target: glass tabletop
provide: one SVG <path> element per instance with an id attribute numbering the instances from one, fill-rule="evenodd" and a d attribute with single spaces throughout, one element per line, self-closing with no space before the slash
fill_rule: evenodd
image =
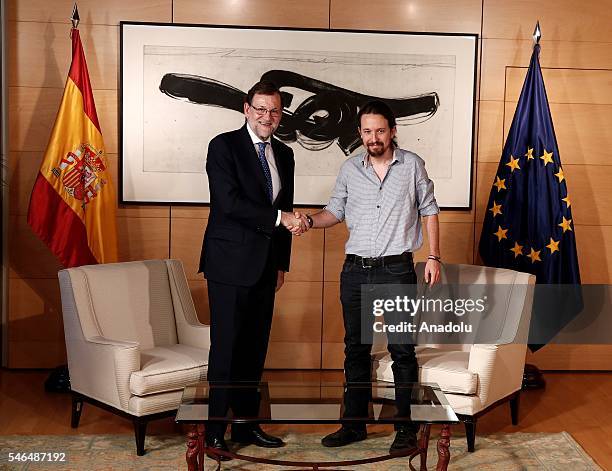
<path id="1" fill-rule="evenodd" d="M 235 423 L 247 422 L 270 423 L 338 423 L 342 422 L 389 423 L 411 422 L 420 423 L 457 423 L 458 419 L 438 385 L 430 383 L 406 383 L 397 385 L 386 382 L 358 383 L 347 383 L 316 381 L 267 381 L 258 383 L 240 382 L 225 384 L 202 382 L 185 387 L 175 420 L 180 423 L 198 423 L 216 421 Z M 231 407 L 226 414 L 216 414 L 211 411 L 219 409 L 213 406 L 224 403 L 240 404 L 254 400 L 258 406 L 251 410 L 258 410 L 257 414 L 241 415 Z M 365 406 L 360 408 L 367 411 L 364 415 L 345 417 L 344 408 L 345 396 Z"/>

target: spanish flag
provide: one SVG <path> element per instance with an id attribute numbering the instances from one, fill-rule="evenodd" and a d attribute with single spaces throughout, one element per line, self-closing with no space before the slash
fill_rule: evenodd
<path id="1" fill-rule="evenodd" d="M 73 28 L 71 32 L 72 44 L 72 61 L 62 100 L 55 123 L 31 196 L 28 214 L 28 222 L 32 229 L 48 246 L 65 268 L 89 264 L 113 262 L 117 259 L 115 192 L 110 179 L 108 163 L 94 101 L 86 62 L 78 29 Z"/>

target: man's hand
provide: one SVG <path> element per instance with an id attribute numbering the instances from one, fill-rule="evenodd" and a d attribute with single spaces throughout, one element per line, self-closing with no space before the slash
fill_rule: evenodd
<path id="1" fill-rule="evenodd" d="M 431 286 L 439 282 L 440 280 L 440 262 L 432 259 L 428 259 L 425 266 L 424 275 L 425 282 Z"/>
<path id="2" fill-rule="evenodd" d="M 281 270 L 278 270 L 277 276 L 277 280 L 275 290 L 275 292 L 279 291 L 282 286 L 283 286 L 284 282 L 284 276 L 285 272 Z"/>
<path id="3" fill-rule="evenodd" d="M 281 212 L 281 224 L 285 227 L 294 235 L 298 236 L 306 232 L 309 228 L 306 216 L 298 212 L 293 213 L 285 212 Z"/>

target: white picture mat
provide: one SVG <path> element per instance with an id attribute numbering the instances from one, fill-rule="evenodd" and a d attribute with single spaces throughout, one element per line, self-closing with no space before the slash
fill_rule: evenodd
<path id="1" fill-rule="evenodd" d="M 348 57 L 362 55 L 406 56 L 423 57 L 423 63 L 435 63 L 435 56 L 454 59 L 454 89 L 452 109 L 441 96 L 439 114 L 420 124 L 397 127 L 401 147 L 417 152 L 425 159 L 427 168 L 435 185 L 438 204 L 444 207 L 466 208 L 470 205 L 475 64 L 476 36 L 425 35 L 231 28 L 221 28 L 133 24 L 122 24 L 122 178 L 123 202 L 196 203 L 208 202 L 208 186 L 204 169 L 208 140 L 217 133 L 241 127 L 245 117 L 234 111 L 180 101 L 152 91 L 159 86 L 160 77 L 146 76 L 145 51 L 188 50 L 190 58 L 183 70 L 167 70 L 176 73 L 195 73 L 199 67 L 193 53 L 230 49 L 258 51 L 269 49 L 280 57 L 286 57 L 288 51 L 302 51 L 306 57 L 322 53 Z M 325 165 L 309 165 L 300 160 L 300 152 L 309 152 L 294 143 L 296 153 L 295 204 L 325 204 L 335 181 L 337 169 L 345 157 L 334 143 L 331 147 L 336 153 L 332 159 L 324 159 Z M 405 90 L 384 90 L 374 77 L 359 86 L 354 73 L 347 77 L 338 77 L 331 83 L 357 92 L 391 98 L 402 98 L 432 91 L 429 83 L 413 83 Z M 436 146 L 426 143 L 418 148 L 423 136 L 437 136 L 441 140 L 448 140 L 449 155 L 427 155 L 427 149 Z M 259 78 L 255 72 L 242 84 L 236 84 L 237 78 L 224 77 L 221 81 L 245 91 Z M 435 129 L 436 119 L 444 113 L 450 114 L 451 129 Z M 167 109 L 157 113 L 153 103 L 144 103 L 147 96 L 166 100 Z M 173 163 L 164 170 L 163 165 L 165 155 Z M 186 157 L 186 167 L 181 169 L 180 159 Z M 156 125 L 162 126 L 159 133 L 152 132 Z M 186 116 L 191 126 L 183 126 Z M 201 132 L 195 132 L 201 119 Z M 150 149 L 159 149 L 156 157 Z M 202 159 L 199 172 L 197 159 Z M 149 150 L 145 159 L 145 148 Z"/>

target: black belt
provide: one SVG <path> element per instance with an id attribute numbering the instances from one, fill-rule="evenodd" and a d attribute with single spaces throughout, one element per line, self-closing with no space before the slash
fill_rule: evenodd
<path id="1" fill-rule="evenodd" d="M 380 257 L 367 258 L 352 254 L 347 254 L 345 261 L 356 264 L 364 268 L 374 268 L 404 262 L 412 262 L 412 252 L 405 252 L 399 255 L 392 255 Z"/>

